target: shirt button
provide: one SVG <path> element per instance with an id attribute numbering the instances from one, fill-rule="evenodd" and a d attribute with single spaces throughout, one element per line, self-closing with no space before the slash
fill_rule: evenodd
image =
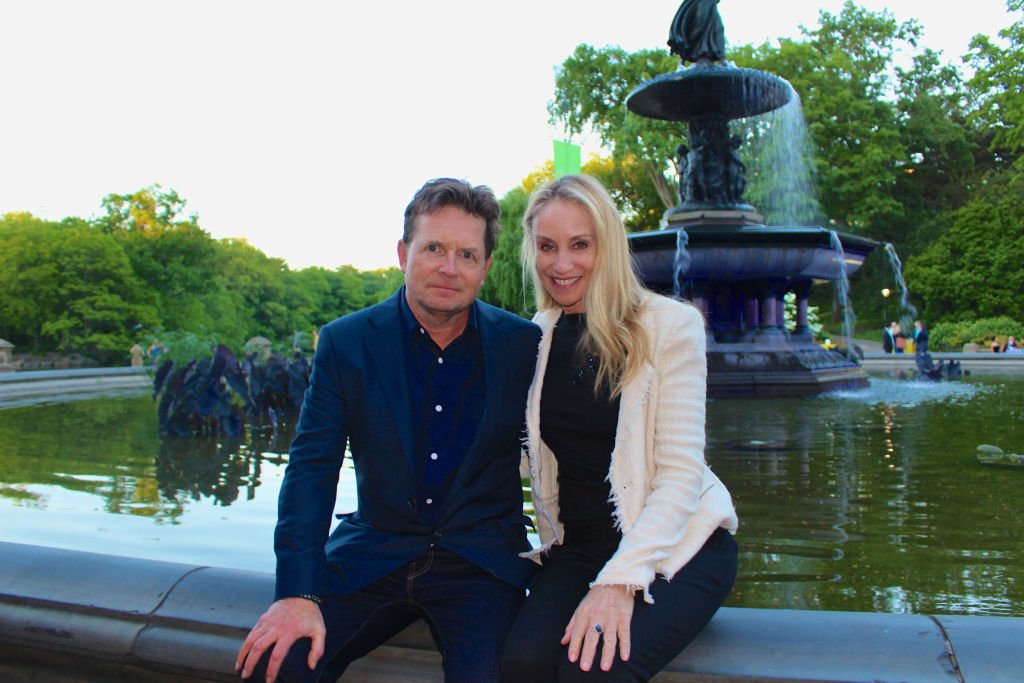
<path id="1" fill-rule="evenodd" d="M 437 460 L 439 456 L 438 455 L 436 452 L 430 454 L 430 459 L 433 460 Z"/>
<path id="2" fill-rule="evenodd" d="M 439 413 L 443 410 L 441 405 L 439 404 L 437 405 L 435 405 L 435 411 Z"/>
<path id="3" fill-rule="evenodd" d="M 427 498 L 425 502 L 429 505 L 433 503 L 433 502 L 432 498 Z"/>
<path id="4" fill-rule="evenodd" d="M 438 364 L 442 364 L 444 363 L 444 359 L 440 357 L 437 360 Z"/>

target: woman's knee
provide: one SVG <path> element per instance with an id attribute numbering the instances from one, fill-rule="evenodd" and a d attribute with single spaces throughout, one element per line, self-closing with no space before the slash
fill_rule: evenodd
<path id="1" fill-rule="evenodd" d="M 536 664 L 529 654 L 519 649 L 510 650 L 507 646 L 502 655 L 500 666 L 502 683 L 530 682 L 539 680 L 535 672 Z"/>
<path id="2" fill-rule="evenodd" d="M 555 680 L 560 657 L 564 657 L 563 648 L 556 639 L 551 643 L 544 642 L 546 639 L 536 637 L 536 632 L 526 629 L 514 629 L 504 645 L 501 662 L 501 679 L 503 683 L 542 683 Z"/>
<path id="3" fill-rule="evenodd" d="M 640 671 L 628 663 L 616 660 L 608 672 L 600 670 L 599 663 L 595 661 L 590 671 L 583 671 L 580 667 L 578 662 L 572 663 L 567 660 L 558 668 L 557 683 L 628 683 L 648 681 L 654 675 Z"/>

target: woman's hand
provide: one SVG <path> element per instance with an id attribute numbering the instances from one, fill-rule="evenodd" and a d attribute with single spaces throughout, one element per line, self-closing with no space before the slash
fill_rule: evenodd
<path id="1" fill-rule="evenodd" d="M 617 648 L 622 661 L 628 661 L 630 654 L 630 627 L 635 598 L 625 585 L 595 585 L 578 605 L 566 629 L 560 644 L 568 646 L 568 657 L 571 662 L 578 662 L 582 671 L 590 671 L 599 639 L 604 638 L 600 667 L 604 672 L 611 669 Z"/>

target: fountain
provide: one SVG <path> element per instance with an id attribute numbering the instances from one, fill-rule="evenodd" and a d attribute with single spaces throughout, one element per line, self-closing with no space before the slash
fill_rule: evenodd
<path id="1" fill-rule="evenodd" d="M 657 76 L 635 88 L 626 100 L 631 112 L 650 118 L 689 123 L 688 145 L 679 145 L 680 204 L 664 213 L 665 229 L 629 235 L 638 273 L 652 290 L 688 297 L 708 319 L 708 391 L 710 396 L 794 396 L 867 386 L 868 378 L 850 353 L 827 350 L 813 340 L 807 320 L 808 297 L 814 283 L 838 282 L 845 297 L 847 279 L 878 244 L 871 240 L 814 226 L 767 226 L 758 211 L 745 201 L 746 169 L 739 154 L 743 137 L 730 134 L 729 121 L 777 111 L 797 96 L 788 82 L 774 74 L 733 66 L 724 60 L 724 31 L 715 0 L 684 0 L 673 21 L 668 45 L 682 59 L 677 71 Z M 787 332 L 784 320 L 784 297 L 791 292 L 797 297 L 796 329 Z"/>

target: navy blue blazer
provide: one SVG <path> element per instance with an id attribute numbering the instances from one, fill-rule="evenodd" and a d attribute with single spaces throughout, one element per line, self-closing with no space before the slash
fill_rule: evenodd
<path id="1" fill-rule="evenodd" d="M 433 529 L 422 523 L 417 515 L 416 470 L 412 416 L 398 297 L 404 294 L 404 288 L 384 302 L 338 319 L 322 328 L 305 398 L 280 493 L 275 533 L 276 599 L 305 594 L 352 593 L 425 552 L 433 544 L 451 550 L 499 578 L 519 586 L 528 585 L 536 564 L 517 555 L 531 548 L 526 535 L 519 464 L 527 391 L 533 376 L 540 334 L 535 324 L 477 300 L 475 304 L 484 357 L 486 400 L 477 435 L 465 454 Z M 358 509 L 340 516 L 336 529 L 328 536 L 333 517 L 338 478 L 347 442 L 356 474 Z"/>

